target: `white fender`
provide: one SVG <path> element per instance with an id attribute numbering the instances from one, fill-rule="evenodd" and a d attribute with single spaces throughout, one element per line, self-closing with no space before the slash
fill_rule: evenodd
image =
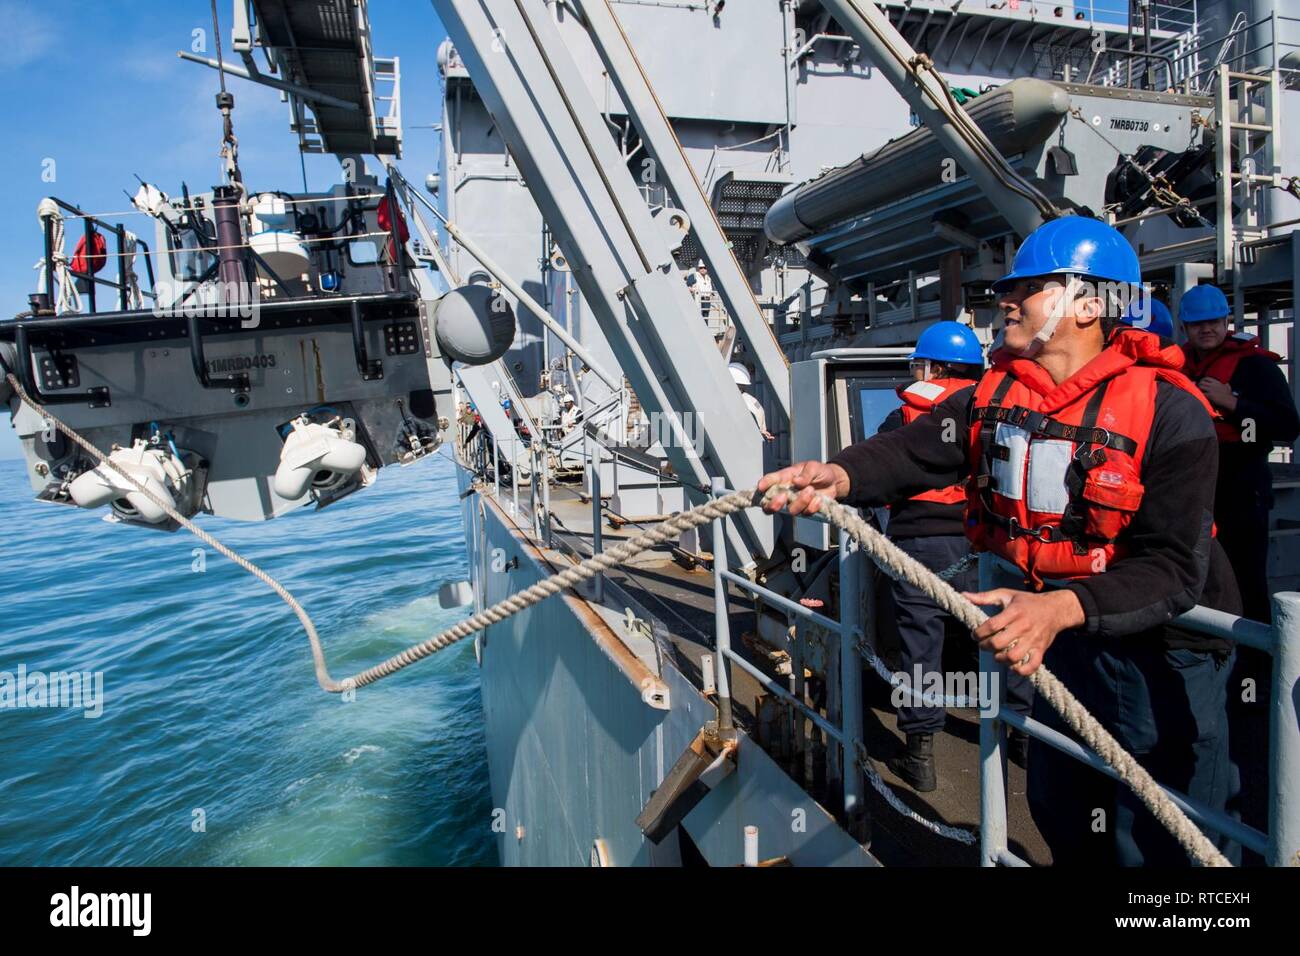
<path id="1" fill-rule="evenodd" d="M 286 438 L 281 455 L 281 462 L 274 476 L 273 487 L 276 495 L 288 500 L 295 500 L 304 496 L 314 484 L 350 478 L 360 471 L 366 460 L 366 448 L 351 439 L 352 431 L 342 431 L 338 426 L 307 422 L 304 418 L 293 422 L 293 430 Z"/>
<path id="2" fill-rule="evenodd" d="M 125 477 L 109 465 L 102 464 L 80 475 L 69 485 L 69 495 L 78 506 L 89 509 L 111 504 L 121 516 L 141 520 L 150 524 L 159 524 L 169 520 L 166 511 L 150 499 Z M 109 460 L 160 500 L 175 510 L 177 503 L 173 488 L 182 486 L 187 479 L 184 465 L 169 452 L 150 447 L 144 440 L 138 440 L 131 449 L 115 449 L 109 456 Z"/>

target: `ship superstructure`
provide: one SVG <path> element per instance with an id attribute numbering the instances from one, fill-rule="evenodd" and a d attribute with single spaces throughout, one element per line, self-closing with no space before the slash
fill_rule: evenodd
<path id="1" fill-rule="evenodd" d="M 446 443 L 457 460 L 471 581 L 442 588 L 445 603 L 483 607 L 727 489 L 751 487 L 763 471 L 868 437 L 893 406 L 916 335 L 937 318 L 964 320 L 987 342 L 996 332 L 991 280 L 1004 273 L 1018 239 L 1048 218 L 1073 212 L 1104 217 L 1125 230 L 1142 257 L 1144 276 L 1173 299 L 1205 276 L 1231 290 L 1238 323 L 1287 354 L 1300 255 L 1294 230 L 1300 197 L 1285 145 L 1300 93 L 1300 19 L 1265 1 L 1148 3 L 1137 22 L 1077 4 L 731 0 L 434 0 L 448 37 L 437 52 L 443 99 L 441 166 L 417 186 L 401 173 L 400 64 L 374 56 L 364 4 L 235 0 L 232 45 L 244 65 L 208 64 L 285 91 L 301 149 L 339 155 L 345 182 L 316 195 L 246 188 L 236 180 L 172 198 L 144 183 L 135 202 L 156 220 L 152 245 L 55 200 L 45 220 L 45 286 L 17 322 L 0 324 L 0 352 L 26 389 L 125 467 L 165 491 L 179 510 L 257 520 L 361 490 L 385 464 L 414 464 Z M 970 784 L 895 816 L 873 767 L 889 737 L 887 687 L 863 666 L 888 657 L 889 623 L 874 611 L 879 574 L 827 524 L 746 512 L 666 544 L 592 584 L 529 608 L 476 637 L 502 863 L 598 865 L 771 862 L 797 865 L 1047 861 L 1021 799 L 1005 797 L 998 741 L 951 742 L 952 759 L 983 767 Z M 110 469 L 97 466 L 0 387 L 11 403 L 39 497 L 109 511 L 126 523 L 172 527 Z M 1300 579 L 1288 450 L 1278 450 L 1277 589 Z M 116 280 L 68 267 L 60 236 L 115 236 Z M 1268 836 L 1232 830 L 1264 853 L 1288 846 L 1297 811 L 1282 799 Z M 147 283 L 130 279 L 132 247 L 153 267 Z M 79 312 L 67 289 L 86 288 Z"/>

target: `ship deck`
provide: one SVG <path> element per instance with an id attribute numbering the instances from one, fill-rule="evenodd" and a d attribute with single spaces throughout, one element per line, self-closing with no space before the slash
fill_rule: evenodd
<path id="1" fill-rule="evenodd" d="M 628 610 L 651 627 L 652 642 L 628 641 L 633 653 L 671 655 L 674 665 L 697 687 L 702 686 L 701 658 L 713 653 L 714 611 L 713 579 L 709 568 L 665 546 L 645 553 L 607 575 L 602 606 L 592 605 L 610 623 L 622 623 Z M 922 816 L 952 826 L 979 829 L 978 714 L 973 710 L 950 709 L 945 732 L 935 738 L 935 748 L 940 786 L 928 795 L 914 792 L 887 769 L 885 759 L 903 748 L 886 685 L 868 669 L 864 678 L 864 737 L 881 775 L 906 804 Z M 933 834 L 895 812 L 870 786 L 866 787 L 873 828 L 871 852 L 885 865 L 978 865 L 978 850 Z M 541 554 L 558 570 L 592 554 L 592 506 L 581 487 L 556 484 L 551 493 L 552 533 L 550 547 L 541 547 Z M 1031 819 L 1025 797 L 1025 770 L 1009 765 L 1008 826 L 1011 850 L 1034 865 L 1050 864 L 1051 855 Z M 732 588 L 729 594 L 733 648 L 775 680 L 779 680 L 762 644 L 755 640 L 756 616 L 749 598 Z M 759 739 L 759 703 L 767 691 L 740 668 L 732 667 L 730 672 L 735 718 L 751 737 Z M 605 547 L 634 536 L 647 527 L 644 521 L 626 522 L 603 509 L 602 540 Z M 813 777 L 812 760 L 805 759 L 803 768 L 786 760 L 787 772 L 830 809 L 834 802 Z M 520 517 L 530 514 L 527 490 L 520 487 Z M 501 498 L 504 504 L 513 498 L 503 486 Z M 531 535 L 531 528 L 519 527 L 520 533 Z"/>

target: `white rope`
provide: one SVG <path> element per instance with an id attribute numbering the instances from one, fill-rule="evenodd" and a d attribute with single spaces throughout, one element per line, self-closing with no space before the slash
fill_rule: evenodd
<path id="1" fill-rule="evenodd" d="M 144 300 L 143 292 L 140 287 L 138 275 L 135 271 L 135 259 L 138 240 L 135 234 L 128 231 L 123 231 L 123 255 L 127 257 L 125 264 L 125 278 L 127 298 L 127 308 L 134 310 L 143 308 Z"/>
<path id="2" fill-rule="evenodd" d="M 179 524 L 272 588 L 297 615 L 308 636 L 319 685 L 328 692 L 348 692 L 375 682 L 548 598 L 604 573 L 659 544 L 677 540 L 683 532 L 771 500 L 780 493 L 793 501 L 796 491 L 788 486 L 775 485 L 762 495 L 752 490 L 736 491 L 675 515 L 652 529 L 548 577 L 372 667 L 339 681 L 330 676 L 317 630 L 304 608 L 274 578 L 212 537 L 112 461 L 78 433 L 32 399 L 12 373 L 6 378 L 20 399 L 98 461 L 111 468 Z M 1044 665 L 1029 677 L 1038 694 L 1060 714 L 1066 724 L 1107 763 L 1199 864 L 1230 867 L 1229 862 L 1143 768 Z M 845 531 L 891 577 L 914 585 L 973 632 L 987 619 L 986 613 L 872 527 L 857 511 L 823 495 L 819 497 L 821 511 L 833 525 Z"/>
<path id="3" fill-rule="evenodd" d="M 46 219 L 52 220 L 51 260 L 54 270 L 54 281 L 56 289 L 55 301 L 49 304 L 57 314 L 78 313 L 81 307 L 79 293 L 69 266 L 69 261 L 64 249 L 65 235 L 64 218 L 58 206 L 52 199 L 45 198 L 38 205 L 37 214 L 43 228 Z M 33 268 L 39 270 L 37 292 L 45 293 L 47 286 L 47 259 L 43 255 Z M 87 250 L 88 257 L 93 250 Z"/>

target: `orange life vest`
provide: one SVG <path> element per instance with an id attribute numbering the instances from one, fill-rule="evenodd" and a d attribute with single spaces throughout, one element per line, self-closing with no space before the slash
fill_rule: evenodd
<path id="1" fill-rule="evenodd" d="M 1263 348 L 1257 336 L 1239 332 L 1228 336 L 1219 347 L 1200 359 L 1193 359 L 1188 349 L 1186 356 L 1186 362 L 1183 368 L 1184 374 L 1194 381 L 1207 377 L 1229 384 L 1239 362 L 1249 355 L 1261 355 L 1280 363 L 1282 356 Z M 1242 437 L 1240 429 L 1230 422 L 1216 417 L 1215 428 L 1220 442 L 1240 442 Z"/>
<path id="2" fill-rule="evenodd" d="M 958 391 L 976 384 L 974 380 L 957 378 L 946 378 L 915 382 L 898 388 L 898 394 L 902 401 L 901 412 L 903 424 L 909 424 L 924 414 L 929 414 L 932 409 Z M 935 502 L 947 504 L 959 504 L 966 500 L 965 482 L 960 482 L 944 488 L 926 491 L 913 496 L 910 500 Z"/>
<path id="3" fill-rule="evenodd" d="M 969 446 L 971 478 L 967 486 L 966 530 L 976 550 L 989 550 L 1022 570 L 1028 584 L 1040 590 L 1045 578 L 1079 578 L 1103 571 L 1126 554 L 1120 535 L 1131 522 L 1143 498 L 1142 462 L 1153 419 L 1158 380 L 1166 381 L 1197 397 L 1210 415 L 1212 410 L 1199 391 L 1178 369 L 1183 359 L 1178 347 L 1161 348 L 1158 338 L 1127 328 L 1116 333 L 1107 348 L 1059 386 L 1040 364 L 1001 351 L 994 354 L 992 369 L 981 379 L 972 402 Z"/>

